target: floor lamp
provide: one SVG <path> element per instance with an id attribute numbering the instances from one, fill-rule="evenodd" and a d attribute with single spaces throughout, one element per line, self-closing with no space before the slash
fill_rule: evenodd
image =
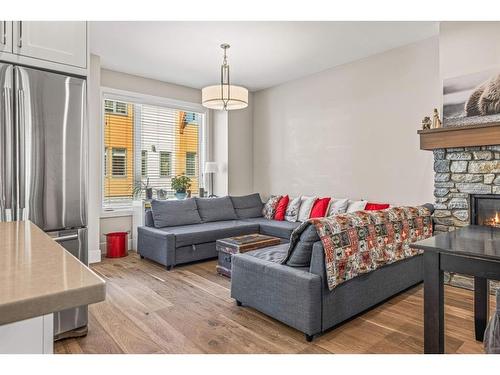
<path id="1" fill-rule="evenodd" d="M 218 166 L 216 162 L 205 162 L 205 166 L 204 171 L 205 174 L 209 174 L 210 180 L 210 191 L 209 198 L 212 197 L 216 197 L 216 195 L 214 195 L 213 175 L 218 172 Z"/>

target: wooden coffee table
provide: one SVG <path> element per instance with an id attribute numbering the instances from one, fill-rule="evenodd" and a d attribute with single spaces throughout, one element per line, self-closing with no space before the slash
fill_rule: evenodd
<path id="1" fill-rule="evenodd" d="M 231 277 L 231 259 L 233 254 L 242 253 L 271 246 L 278 245 L 281 243 L 281 238 L 258 234 L 248 234 L 250 235 L 245 235 L 216 240 L 216 247 L 218 254 L 218 265 L 215 267 L 218 273 L 224 276 Z"/>

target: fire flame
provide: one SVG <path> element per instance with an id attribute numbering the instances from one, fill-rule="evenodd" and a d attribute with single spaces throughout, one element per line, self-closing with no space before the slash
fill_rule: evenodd
<path id="1" fill-rule="evenodd" d="M 500 212 L 496 212 L 495 216 L 485 220 L 484 224 L 488 226 L 499 227 L 500 227 Z"/>

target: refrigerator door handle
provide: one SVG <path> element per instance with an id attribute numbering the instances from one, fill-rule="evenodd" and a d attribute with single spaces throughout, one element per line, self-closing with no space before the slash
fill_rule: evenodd
<path id="1" fill-rule="evenodd" d="M 7 21 L 3 21 L 2 24 L 2 29 L 3 27 L 2 34 L 3 32 L 2 40 L 2 44 L 5 46 L 7 43 Z"/>
<path id="2" fill-rule="evenodd" d="M 19 221 L 23 219 L 23 212 L 25 208 L 25 191 L 26 187 L 25 183 L 26 177 L 26 160 L 25 137 L 25 131 L 26 131 L 24 110 L 25 112 L 24 94 L 24 90 L 17 90 L 18 99 L 17 97 L 18 104 L 17 109 L 17 135 L 16 140 L 18 173 L 18 210 L 19 208 L 18 217 Z"/>
<path id="3" fill-rule="evenodd" d="M 9 66 L 2 72 L 3 88 L 3 95 L 4 115 L 0 120 L 4 125 L 0 124 L 0 221 L 5 220 L 10 222 L 13 218 L 13 207 L 14 205 L 13 198 L 14 168 L 13 170 L 14 156 L 13 154 L 14 150 L 13 145 L 14 141 L 12 111 L 13 111 L 12 90 L 10 86 L 12 82 L 12 75 L 13 67 Z"/>
<path id="4" fill-rule="evenodd" d="M 53 238 L 53 240 L 57 242 L 61 242 L 78 239 L 79 237 L 79 235 L 78 234 L 74 234 L 72 235 L 62 236 Z"/>

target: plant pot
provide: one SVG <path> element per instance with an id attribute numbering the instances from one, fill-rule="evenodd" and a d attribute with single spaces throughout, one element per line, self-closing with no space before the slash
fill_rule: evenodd
<path id="1" fill-rule="evenodd" d="M 187 194 L 186 192 L 176 192 L 175 195 L 178 200 L 182 200 L 186 198 Z"/>
<path id="2" fill-rule="evenodd" d="M 166 194 L 165 190 L 161 189 L 160 188 L 157 192 L 157 198 L 160 200 L 165 200 L 166 198 Z"/>
<path id="3" fill-rule="evenodd" d="M 153 197 L 153 189 L 151 188 L 147 188 L 145 189 L 146 199 L 151 200 Z"/>

